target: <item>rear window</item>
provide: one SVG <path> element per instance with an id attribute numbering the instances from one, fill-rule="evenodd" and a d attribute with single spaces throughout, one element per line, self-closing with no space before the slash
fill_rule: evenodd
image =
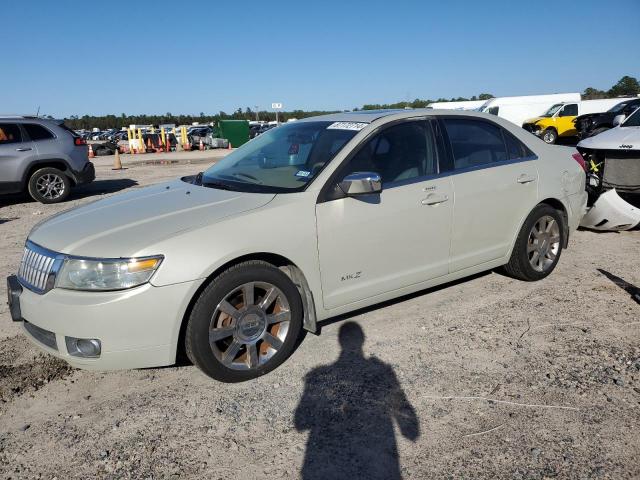
<path id="1" fill-rule="evenodd" d="M 508 132 L 503 130 L 504 135 L 509 157 L 510 160 L 524 158 L 534 156 L 534 153 L 525 145 Z"/>
<path id="2" fill-rule="evenodd" d="M 58 123 L 58 127 L 68 132 L 75 138 L 80 138 L 80 136 L 73 130 L 63 123 L 59 124 Z"/>
<path id="3" fill-rule="evenodd" d="M 17 124 L 0 123 L 0 144 L 17 143 L 22 141 L 22 137 L 21 132 Z"/>
<path id="4" fill-rule="evenodd" d="M 50 139 L 55 137 L 49 130 L 42 126 L 37 124 L 25 124 L 23 125 L 29 137 L 32 141 L 45 140 Z"/>
<path id="5" fill-rule="evenodd" d="M 454 158 L 455 170 L 477 167 L 507 160 L 507 152 L 500 127 L 492 123 L 469 119 L 445 119 L 444 123 L 451 146 Z"/>

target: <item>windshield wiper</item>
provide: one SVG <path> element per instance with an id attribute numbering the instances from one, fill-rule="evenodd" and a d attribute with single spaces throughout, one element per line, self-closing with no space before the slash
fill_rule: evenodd
<path id="1" fill-rule="evenodd" d="M 249 180 L 251 184 L 261 185 L 263 183 L 256 178 L 248 174 L 233 172 L 235 173 L 229 174 L 219 174 L 219 177 L 223 178 L 227 178 L 233 181 L 237 181 L 237 179 L 243 179 L 245 178 Z M 242 183 L 247 183 L 246 181 L 242 181 Z"/>
<path id="2" fill-rule="evenodd" d="M 224 183 L 211 181 L 201 181 L 201 186 L 225 190 L 234 190 L 232 187 Z"/>

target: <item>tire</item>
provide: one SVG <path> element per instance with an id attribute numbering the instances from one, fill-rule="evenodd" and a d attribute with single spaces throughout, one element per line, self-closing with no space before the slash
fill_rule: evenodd
<path id="1" fill-rule="evenodd" d="M 564 242 L 564 223 L 563 216 L 554 208 L 545 204 L 540 204 L 530 213 L 517 236 L 509 262 L 503 268 L 506 274 L 514 278 L 526 281 L 536 281 L 547 277 L 555 268 L 559 260 Z M 546 229 L 542 222 L 546 219 L 546 227 L 551 223 L 549 219 L 555 221 Z M 541 236 L 536 236 L 534 229 L 540 234 L 540 230 L 545 230 Z"/>
<path id="2" fill-rule="evenodd" d="M 543 132 L 542 137 L 541 137 L 544 142 L 548 144 L 555 144 L 557 140 L 558 136 L 557 131 L 553 128 L 549 128 Z"/>
<path id="3" fill-rule="evenodd" d="M 222 382 L 240 382 L 259 377 L 271 371 L 283 363 L 295 349 L 302 331 L 303 315 L 303 303 L 297 288 L 285 273 L 271 264 L 261 261 L 247 261 L 234 266 L 220 274 L 202 291 L 194 305 L 188 320 L 185 337 L 185 348 L 188 358 L 207 375 Z"/>
<path id="4" fill-rule="evenodd" d="M 71 182 L 68 176 L 62 171 L 58 169 L 50 167 L 46 167 L 37 170 L 31 175 L 28 185 L 28 192 L 33 199 L 44 204 L 49 204 L 62 202 L 69 196 L 71 188 Z"/>

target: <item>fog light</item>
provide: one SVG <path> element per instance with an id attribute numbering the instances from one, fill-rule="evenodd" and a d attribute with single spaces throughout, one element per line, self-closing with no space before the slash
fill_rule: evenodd
<path id="1" fill-rule="evenodd" d="M 101 342 L 97 339 L 84 339 L 72 337 L 65 337 L 65 340 L 68 353 L 73 356 L 87 358 L 95 358 L 100 356 L 101 352 Z"/>

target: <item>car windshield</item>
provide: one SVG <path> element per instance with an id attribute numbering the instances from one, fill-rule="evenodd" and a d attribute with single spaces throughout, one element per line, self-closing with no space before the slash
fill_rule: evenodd
<path id="1" fill-rule="evenodd" d="M 555 104 L 541 116 L 544 117 L 552 117 L 561 107 L 562 109 L 563 104 L 559 103 L 561 104 Z"/>
<path id="2" fill-rule="evenodd" d="M 608 112 L 616 113 L 621 111 L 629 104 L 625 102 L 623 102 L 618 104 L 617 104 L 609 109 Z"/>
<path id="3" fill-rule="evenodd" d="M 289 123 L 267 131 L 228 155 L 203 173 L 201 181 L 203 186 L 250 192 L 283 193 L 302 190 L 334 157 L 342 148 L 365 124 L 355 124 L 344 122 L 307 121 Z"/>
<path id="4" fill-rule="evenodd" d="M 635 110 L 635 111 L 632 115 L 628 117 L 626 121 L 620 126 L 624 127 L 639 127 L 640 125 L 640 108 L 639 108 Z"/>

